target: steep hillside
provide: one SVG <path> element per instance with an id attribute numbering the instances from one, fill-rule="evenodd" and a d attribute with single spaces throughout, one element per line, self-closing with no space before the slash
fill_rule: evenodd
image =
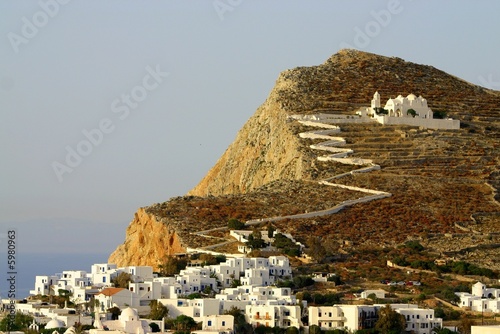
<path id="1" fill-rule="evenodd" d="M 433 110 L 445 111 L 451 116 L 466 122 L 474 121 L 474 126 L 488 127 L 487 131 L 498 138 L 500 127 L 498 120 L 500 113 L 500 93 L 471 84 L 430 66 L 414 64 L 395 57 L 386 57 L 353 50 L 341 50 L 320 66 L 303 67 L 287 70 L 281 73 L 267 100 L 241 129 L 236 138 L 216 164 L 189 194 L 200 196 L 247 192 L 273 180 L 310 178 L 311 174 L 311 157 L 299 149 L 300 145 L 286 121 L 288 114 L 309 114 L 317 112 L 332 113 L 351 113 L 360 107 L 368 105 L 375 91 L 379 92 L 384 99 L 412 93 L 424 96 Z"/>
<path id="2" fill-rule="evenodd" d="M 110 261 L 121 265 L 136 264 L 157 266 L 166 255 L 187 251 L 187 247 L 205 247 L 221 250 L 229 240 L 224 229 L 229 218 L 238 218 L 256 224 L 267 222 L 295 235 L 303 243 L 311 236 L 338 246 L 338 252 L 349 252 L 341 245 L 368 246 L 394 246 L 410 238 L 419 238 L 436 252 L 500 269 L 500 259 L 496 259 L 500 242 L 500 208 L 498 201 L 500 185 L 500 93 L 474 85 L 429 66 L 410 63 L 398 58 L 381 56 L 353 50 L 342 50 L 318 66 L 296 68 L 282 72 L 268 98 L 239 132 L 235 140 L 201 182 L 185 196 L 140 209 L 127 230 L 126 241 L 110 256 Z M 313 143 L 317 149 L 325 139 L 303 135 L 319 127 L 295 120 L 289 116 L 320 113 L 353 114 L 355 110 L 368 105 L 375 91 L 379 91 L 383 99 L 411 93 L 425 97 L 433 110 L 440 110 L 461 121 L 461 130 L 428 130 L 402 126 L 383 126 L 379 124 L 341 124 L 335 142 L 346 141 L 343 150 L 362 166 L 349 165 L 342 161 L 324 161 L 317 159 L 328 152 L 310 148 Z M 322 186 L 317 182 L 327 179 L 334 183 Z M 439 242 L 445 236 L 450 239 L 445 243 Z M 212 232 L 198 232 L 218 228 Z"/>

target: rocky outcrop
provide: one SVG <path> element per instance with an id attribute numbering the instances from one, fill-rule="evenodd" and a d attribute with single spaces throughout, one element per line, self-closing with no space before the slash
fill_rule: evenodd
<path id="1" fill-rule="evenodd" d="M 133 219 L 126 231 L 126 235 L 125 242 L 116 249 L 110 256 L 108 261 L 119 266 L 136 265 L 144 265 L 151 266 L 156 270 L 159 264 L 169 255 L 185 252 L 185 247 L 177 232 L 172 227 L 158 219 L 154 214 L 147 212 L 145 208 L 140 208 L 135 214 Z"/>

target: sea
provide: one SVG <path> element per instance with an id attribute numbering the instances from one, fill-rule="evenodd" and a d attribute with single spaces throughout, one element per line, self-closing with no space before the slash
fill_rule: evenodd
<path id="1" fill-rule="evenodd" d="M 92 264 L 99 263 L 107 263 L 110 253 L 84 254 L 58 253 L 18 253 L 16 256 L 16 265 L 14 270 L 8 269 L 6 256 L 2 256 L 0 260 L 0 273 L 4 273 L 0 280 L 0 298 L 4 299 L 8 299 L 9 291 L 11 288 L 10 282 L 14 281 L 15 285 L 15 299 L 22 299 L 29 296 L 29 290 L 34 290 L 35 276 L 40 275 L 54 275 L 66 270 L 83 270 L 89 272 Z"/>

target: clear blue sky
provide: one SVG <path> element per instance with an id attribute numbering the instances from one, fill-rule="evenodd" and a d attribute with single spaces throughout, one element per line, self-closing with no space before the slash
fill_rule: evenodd
<path id="1" fill-rule="evenodd" d="M 320 64 L 346 44 L 367 51 L 431 65 L 474 83 L 500 89 L 499 1 L 318 1 L 219 0 L 195 1 L 144 1 L 40 0 L 40 1 L 0 1 L 0 130 L 1 173 L 0 234 L 13 227 L 18 228 L 19 252 L 109 253 L 124 240 L 125 230 L 137 208 L 184 194 L 198 182 L 230 144 L 239 129 L 266 98 L 280 72 L 288 68 Z M 86 153 L 81 159 L 72 157 L 72 168 L 65 162 L 69 149 Z M 94 135 L 90 148 L 84 131 Z"/>

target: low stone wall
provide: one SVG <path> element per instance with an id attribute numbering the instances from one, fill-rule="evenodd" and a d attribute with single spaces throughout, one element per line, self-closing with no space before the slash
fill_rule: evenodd
<path id="1" fill-rule="evenodd" d="M 386 116 L 379 118 L 379 123 L 386 125 L 406 125 L 415 126 L 432 129 L 442 129 L 453 130 L 460 129 L 460 121 L 451 119 L 427 119 L 416 117 L 391 117 Z"/>

